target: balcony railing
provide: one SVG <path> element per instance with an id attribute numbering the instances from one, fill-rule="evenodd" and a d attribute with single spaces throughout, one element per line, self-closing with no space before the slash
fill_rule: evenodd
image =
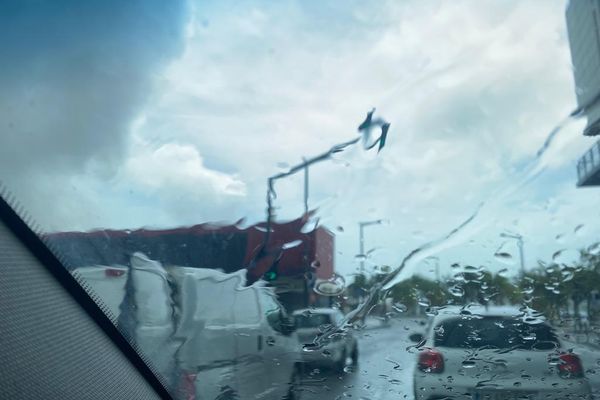
<path id="1" fill-rule="evenodd" d="M 578 179 L 577 186 L 583 186 L 600 185 L 600 141 L 598 141 L 581 157 L 577 164 L 577 173 Z"/>

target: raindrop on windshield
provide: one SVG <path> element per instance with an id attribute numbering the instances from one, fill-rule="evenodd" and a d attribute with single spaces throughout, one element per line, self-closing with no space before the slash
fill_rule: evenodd
<path id="1" fill-rule="evenodd" d="M 514 260 L 513 256 L 509 253 L 505 252 L 497 252 L 493 255 L 497 260 L 505 264 L 510 264 L 510 265 L 514 264 Z"/>
<path id="2" fill-rule="evenodd" d="M 346 286 L 345 279 L 341 276 L 335 273 L 330 279 L 322 280 L 321 279 L 317 280 L 313 289 L 317 294 L 324 296 L 328 296 L 332 297 L 341 295 L 344 291 Z"/>
<path id="3" fill-rule="evenodd" d="M 430 317 L 432 317 L 438 315 L 439 312 L 437 307 L 429 307 L 425 310 L 425 314 Z"/>
<path id="4" fill-rule="evenodd" d="M 393 304 L 392 308 L 399 313 L 403 313 L 407 311 L 407 306 L 401 303 L 397 303 Z"/>
<path id="5" fill-rule="evenodd" d="M 506 277 L 508 274 L 508 270 L 507 268 L 503 268 L 499 270 L 497 274 L 502 277 Z"/>
<path id="6" fill-rule="evenodd" d="M 296 240 L 289 242 L 282 245 L 282 249 L 286 250 L 292 248 L 299 246 L 301 243 L 302 245 L 302 240 Z"/>
<path id="7" fill-rule="evenodd" d="M 281 170 L 287 170 L 291 167 L 290 166 L 287 162 L 278 162 L 275 166 Z"/>
<path id="8" fill-rule="evenodd" d="M 426 298 L 419 298 L 418 300 L 418 304 L 421 306 L 425 307 L 429 307 L 430 305 L 430 300 Z"/>
<path id="9" fill-rule="evenodd" d="M 466 360 L 462 362 L 462 367 L 466 369 L 474 368 L 476 366 L 476 362 L 472 360 Z"/>
<path id="10" fill-rule="evenodd" d="M 553 261 L 557 262 L 560 258 L 563 253 L 564 249 L 560 250 L 559 250 L 553 253 L 552 258 Z"/>
<path id="11" fill-rule="evenodd" d="M 587 251 L 592 255 L 599 255 L 600 253 L 600 242 L 599 242 L 589 246 Z"/>
<path id="12" fill-rule="evenodd" d="M 459 286 L 454 286 L 449 289 L 450 293 L 451 294 L 456 297 L 460 297 L 464 296 L 465 293 L 463 288 Z"/>
<path id="13" fill-rule="evenodd" d="M 344 372 L 350 374 L 350 373 L 354 373 L 355 369 L 354 370 L 354 366 L 350 365 L 348 365 L 343 368 L 343 370 Z"/>

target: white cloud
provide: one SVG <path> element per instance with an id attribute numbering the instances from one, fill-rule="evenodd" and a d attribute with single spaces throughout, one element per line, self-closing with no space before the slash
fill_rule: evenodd
<path id="1" fill-rule="evenodd" d="M 142 152 L 134 154 L 128 160 L 124 168 L 124 174 L 135 184 L 159 192 L 177 191 L 187 193 L 212 193 L 216 195 L 235 196 L 246 196 L 246 185 L 234 175 L 230 175 L 206 168 L 199 153 L 193 146 L 174 143 L 167 143 L 154 150 L 145 147 Z M 136 146 L 137 150 L 141 146 Z"/>
<path id="2" fill-rule="evenodd" d="M 389 218 L 390 224 L 368 230 L 368 243 L 386 248 L 374 254 L 374 261 L 395 265 L 404 255 L 424 241 L 439 237 L 463 221 L 481 202 L 515 183 L 553 127 L 576 105 L 564 24 L 564 2 L 528 1 L 377 2 L 366 8 L 362 3 L 326 3 L 316 8 L 307 3 L 248 4 L 244 3 L 199 2 L 195 5 L 184 53 L 163 73 L 153 77 L 161 82 L 144 111 L 147 120 L 129 131 L 127 157 L 112 180 L 77 170 L 86 193 L 110 182 L 114 204 L 101 212 L 108 224 L 126 220 L 131 226 L 192 224 L 210 220 L 234 220 L 246 216 L 255 221 L 264 217 L 266 178 L 278 171 L 278 162 L 294 163 L 352 137 L 368 109 L 377 105 L 379 113 L 392 123 L 388 144 L 380 155 L 353 150 L 311 170 L 310 205 L 320 207 L 321 222 L 331 227 L 344 226 L 344 232 L 337 232 L 338 270 L 352 272 L 357 244 L 356 222 L 372 218 Z M 473 251 L 473 245 L 495 246 L 498 230 L 515 227 L 540 241 L 528 251 L 527 258 L 545 257 L 554 243 L 551 217 L 575 222 L 579 217 L 574 209 L 590 210 L 589 192 L 574 191 L 574 161 L 591 142 L 579 137 L 580 122 L 569 126 L 538 165 L 546 170 L 538 179 L 521 186 L 486 213 L 493 217 L 474 245 L 462 243 L 447 256 L 486 261 L 489 249 Z M 277 183 L 280 218 L 294 218 L 302 209 L 302 176 Z M 550 198 L 572 204 L 555 215 L 540 205 Z M 145 212 L 125 212 L 141 200 Z"/>

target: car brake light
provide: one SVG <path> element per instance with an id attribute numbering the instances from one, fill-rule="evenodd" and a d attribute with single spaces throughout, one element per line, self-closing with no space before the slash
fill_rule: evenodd
<path id="1" fill-rule="evenodd" d="M 444 360 L 442 355 L 439 351 L 432 349 L 426 349 L 419 353 L 418 366 L 419 370 L 429 373 L 441 373 L 444 368 Z"/>
<path id="2" fill-rule="evenodd" d="M 566 378 L 579 378 L 583 377 L 583 368 L 580 359 L 576 354 L 569 353 L 559 355 L 560 363 L 556 366 L 558 366 L 560 376 Z"/>
<path id="3" fill-rule="evenodd" d="M 195 381 L 198 374 L 186 372 L 182 374 L 182 378 L 180 390 L 182 395 L 181 398 L 185 400 L 196 400 L 196 390 Z"/>
<path id="4" fill-rule="evenodd" d="M 105 276 L 108 277 L 118 277 L 124 275 L 125 271 L 125 270 L 120 269 L 109 268 L 105 269 Z"/>

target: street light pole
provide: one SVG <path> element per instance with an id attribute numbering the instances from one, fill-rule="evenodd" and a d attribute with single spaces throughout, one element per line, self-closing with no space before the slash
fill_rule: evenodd
<path id="1" fill-rule="evenodd" d="M 266 229 L 263 242 L 256 254 L 249 263 L 248 271 L 253 271 L 249 276 L 248 282 L 252 282 L 264 274 L 263 267 L 258 270 L 254 271 L 259 261 L 269 255 L 268 247 L 271 234 L 271 226 L 275 217 L 273 203 L 277 196 L 275 189 L 275 183 L 279 180 L 295 174 L 300 171 L 304 170 L 304 202 L 305 218 L 308 218 L 309 172 L 309 166 L 321 162 L 331 159 L 333 155 L 337 154 L 358 143 L 362 140 L 364 149 L 369 150 L 378 145 L 377 153 L 381 151 L 385 145 L 390 124 L 382 118 L 372 118 L 376 109 L 372 109 L 367 115 L 366 119 L 359 125 L 358 129 L 359 135 L 351 140 L 335 145 L 325 152 L 310 158 L 303 158 L 303 162 L 291 167 L 287 171 L 268 177 L 267 182 L 267 188 Z M 381 129 L 381 134 L 375 140 L 371 141 L 371 135 L 373 130 L 378 128 Z M 274 262 L 269 269 L 274 267 Z"/>
<path id="2" fill-rule="evenodd" d="M 510 234 L 503 232 L 500 235 L 501 237 L 506 238 L 516 239 L 517 241 L 517 245 L 519 249 L 520 263 L 520 267 L 522 275 L 526 274 L 525 273 L 524 247 L 524 243 L 523 236 L 519 234 Z"/>
<path id="3" fill-rule="evenodd" d="M 364 239 L 364 228 L 368 226 L 381 224 L 383 221 L 380 219 L 376 220 L 359 222 L 359 256 L 361 257 L 360 266 L 360 274 L 364 274 L 365 261 L 366 255 L 365 256 Z"/>

